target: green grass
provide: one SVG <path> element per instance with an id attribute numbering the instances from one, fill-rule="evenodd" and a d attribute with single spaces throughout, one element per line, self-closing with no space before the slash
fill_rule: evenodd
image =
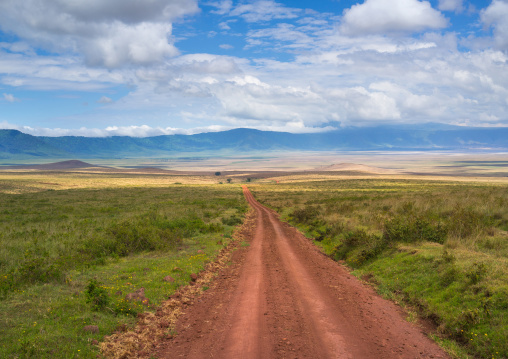
<path id="1" fill-rule="evenodd" d="M 114 261 L 87 271 L 77 271 L 69 273 L 68 283 L 55 283 L 34 285 L 0 302 L 0 310 L 2 323 L 0 357 L 8 358 L 12 357 L 61 358 L 95 358 L 98 353 L 97 348 L 91 344 L 91 340 L 101 341 L 102 337 L 124 326 L 130 327 L 134 324 L 136 314 L 150 309 L 137 302 L 125 302 L 125 296 L 141 287 L 145 288 L 145 294 L 152 306 L 157 306 L 180 286 L 189 283 L 191 273 L 199 272 L 205 264 L 213 259 L 217 250 L 222 245 L 216 244 L 210 245 L 210 238 L 202 238 L 198 240 L 190 240 L 186 249 L 178 253 L 147 253 Z M 86 301 L 86 287 L 93 277 L 102 283 L 110 302 L 104 310 L 94 311 Z M 87 325 L 98 325 L 99 333 L 87 333 L 82 329 Z M 168 274 L 176 280 L 172 283 L 163 280 Z"/>
<path id="2" fill-rule="evenodd" d="M 99 352 L 93 343 L 120 328 L 132 326 L 137 313 L 154 308 L 179 287 L 190 282 L 190 273 L 199 272 L 206 264 L 214 259 L 220 249 L 230 241 L 233 227 L 241 222 L 247 208 L 240 187 L 211 185 L 200 186 L 180 184 L 148 187 L 85 188 L 56 191 L 41 190 L 23 191 L 19 194 L 0 193 L 0 294 L 0 358 L 95 358 Z M 151 307 L 145 307 L 140 302 L 125 302 L 125 295 L 143 287 Z M 94 282 L 96 286 L 93 296 L 103 298 L 103 305 L 94 306 L 87 298 L 87 287 Z M 98 325 L 98 334 L 84 331 L 85 325 Z M 162 279 L 170 275 L 175 281 L 167 283 Z M 20 183 L 12 183 L 5 188 L 19 187 Z M 79 175 L 74 175 L 74 180 L 79 185 Z"/>
<path id="3" fill-rule="evenodd" d="M 250 188 L 258 200 L 280 212 L 283 219 L 298 227 L 326 253 L 335 259 L 345 261 L 359 277 L 372 278 L 380 293 L 389 298 L 406 303 L 422 315 L 436 322 L 441 341 L 455 357 L 508 358 L 508 263 L 508 190 L 507 185 L 415 180 L 364 179 L 269 185 L 253 184 Z"/>

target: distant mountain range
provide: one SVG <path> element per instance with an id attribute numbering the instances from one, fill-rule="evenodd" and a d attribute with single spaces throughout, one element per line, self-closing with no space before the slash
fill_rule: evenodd
<path id="1" fill-rule="evenodd" d="M 46 137 L 29 135 L 16 130 L 0 130 L 0 159 L 61 158 L 69 159 L 84 158 L 138 158 L 171 156 L 181 152 L 240 153 L 259 151 L 459 151 L 463 152 L 476 151 L 508 151 L 508 128 L 481 128 L 463 127 L 433 124 L 413 125 L 364 127 L 350 127 L 328 132 L 300 134 L 243 129 L 187 135 L 168 135 L 142 138 L 117 136 L 101 138 L 68 136 L 60 137 Z"/>

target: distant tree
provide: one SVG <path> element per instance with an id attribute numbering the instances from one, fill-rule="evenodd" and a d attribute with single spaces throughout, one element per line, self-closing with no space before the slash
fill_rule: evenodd
<path id="1" fill-rule="evenodd" d="M 251 182 L 252 179 L 251 178 L 247 178 L 246 181 L 247 182 Z"/>
<path id="2" fill-rule="evenodd" d="M 215 172 L 216 177 L 217 176 L 220 176 L 221 174 L 221 172 Z"/>
<path id="3" fill-rule="evenodd" d="M 229 177 L 227 180 L 228 183 L 231 183 L 232 181 L 231 177 L 230 179 Z"/>

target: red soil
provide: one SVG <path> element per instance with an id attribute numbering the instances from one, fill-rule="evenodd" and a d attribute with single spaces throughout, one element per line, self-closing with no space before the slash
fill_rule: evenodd
<path id="1" fill-rule="evenodd" d="M 446 354 L 416 326 L 404 320 L 402 310 L 391 302 L 381 298 L 368 286 L 361 283 L 342 266 L 325 256 L 295 229 L 279 221 L 276 214 L 255 201 L 248 189 L 244 187 L 244 193 L 249 203 L 256 211 L 256 224 L 250 231 L 250 246 L 237 252 L 233 260 L 233 264 L 221 272 L 214 285 L 195 301 L 179 319 L 176 337 L 159 344 L 156 358 L 397 358 L 449 358 Z"/>

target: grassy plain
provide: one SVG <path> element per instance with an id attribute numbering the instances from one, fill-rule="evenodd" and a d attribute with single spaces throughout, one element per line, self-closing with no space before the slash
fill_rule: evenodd
<path id="1" fill-rule="evenodd" d="M 286 220 L 302 229 L 326 253 L 352 267 L 355 274 L 375 285 L 382 294 L 407 306 L 411 319 L 418 313 L 431 319 L 438 325 L 439 339 L 458 358 L 507 358 L 508 318 L 508 180 L 508 163 L 503 155 L 474 156 L 464 155 L 397 155 L 286 154 L 275 157 L 266 155 L 220 158 L 198 157 L 128 161 L 118 160 L 93 164 L 131 167 L 129 171 L 94 168 L 58 171 L 8 170 L 0 173 L 0 358 L 95 358 L 98 352 L 94 343 L 114 331 L 133 325 L 138 312 L 151 310 L 216 256 L 219 250 L 230 241 L 233 227 L 241 222 L 246 206 L 238 183 L 248 181 L 252 191 L 261 202 L 279 211 Z M 360 172 L 356 166 L 343 166 L 346 170 L 330 171 L 329 164 L 359 162 L 395 171 L 391 176 Z M 125 295 L 142 287 L 152 306 L 148 308 L 137 302 L 125 302 Z M 137 168 L 164 164 L 166 168 L 198 171 L 184 174 Z M 86 294 L 94 280 L 99 284 L 92 296 Z M 99 332 L 84 331 L 86 325 L 98 325 Z M 170 275 L 175 282 L 164 282 L 163 277 Z M 222 176 L 213 176 L 214 171 L 223 171 Z M 423 173 L 427 176 L 415 176 L 410 173 Z"/>
<path id="2" fill-rule="evenodd" d="M 137 313 L 152 309 L 180 286 L 189 283 L 191 273 L 199 272 L 230 241 L 233 227 L 241 222 L 247 208 L 239 185 L 217 185 L 217 179 L 212 177 L 135 174 L 51 172 L 13 173 L 0 174 L 0 358 L 96 358 L 98 351 L 94 341 L 99 341 L 106 335 L 134 324 Z M 138 302 L 125 300 L 126 295 L 143 287 L 150 302 L 150 308 Z M 169 283 L 162 279 L 169 275 L 175 280 Z"/>
<path id="3" fill-rule="evenodd" d="M 383 295 L 408 306 L 412 318 L 418 313 L 436 322 L 439 341 L 457 358 L 508 358 L 508 183 L 501 179 L 496 182 L 486 179 L 482 182 L 447 179 L 408 177 L 395 179 L 385 176 L 365 176 L 353 179 L 345 177 L 322 181 L 316 178 L 306 183 L 303 177 L 280 178 L 278 183 L 255 183 L 249 187 L 259 201 L 281 213 L 283 219 L 298 227 L 331 257 L 354 268 L 354 274 L 374 284 Z"/>

